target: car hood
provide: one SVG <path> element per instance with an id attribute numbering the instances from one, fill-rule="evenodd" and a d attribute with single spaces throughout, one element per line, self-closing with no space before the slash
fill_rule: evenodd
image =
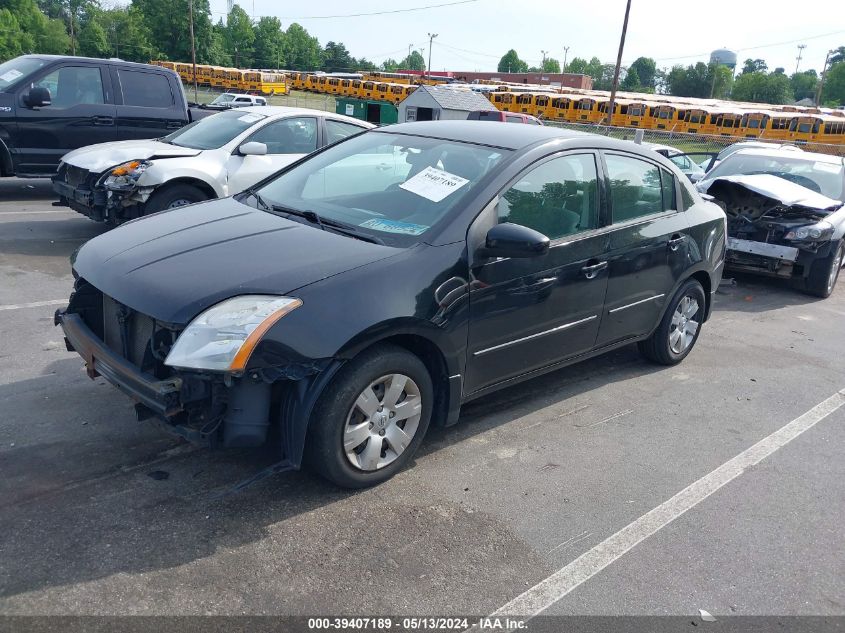
<path id="1" fill-rule="evenodd" d="M 337 234 L 261 211 L 227 198 L 166 211 L 127 223 L 86 243 L 75 254 L 72 261 L 75 273 L 109 296 L 142 313 L 168 323 L 185 324 L 203 310 L 225 299 L 242 294 L 286 294 L 321 280 L 400 253 L 401 249 L 384 246 Z"/>
<path id="2" fill-rule="evenodd" d="M 704 193 L 708 193 L 715 183 L 724 182 L 732 183 L 753 192 L 775 200 L 788 207 L 799 207 L 819 211 L 831 211 L 843 206 L 842 202 L 825 196 L 801 185 L 771 174 L 750 174 L 718 177 L 704 180 L 698 183 L 698 189 Z"/>
<path id="3" fill-rule="evenodd" d="M 203 150 L 181 147 L 151 139 L 141 139 L 103 143 L 88 146 L 70 152 L 62 158 L 63 162 L 97 173 L 102 172 L 109 168 L 128 161 L 136 160 L 196 156 Z"/>

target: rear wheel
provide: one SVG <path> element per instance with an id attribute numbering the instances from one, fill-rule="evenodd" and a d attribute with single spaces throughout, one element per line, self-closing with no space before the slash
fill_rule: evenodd
<path id="1" fill-rule="evenodd" d="M 406 465 L 420 445 L 429 425 L 433 401 L 433 387 L 429 373 L 419 358 L 397 346 L 381 345 L 363 353 L 348 363 L 338 374 L 321 397 L 311 418 L 306 449 L 309 466 L 323 477 L 342 487 L 361 488 L 378 484 L 390 478 Z"/>
<path id="2" fill-rule="evenodd" d="M 845 241 L 841 241 L 835 242 L 831 254 L 827 257 L 813 262 L 811 267 L 810 274 L 806 281 L 805 289 L 810 294 L 824 298 L 828 297 L 832 294 L 839 276 L 845 254 Z"/>
<path id="3" fill-rule="evenodd" d="M 172 185 L 166 185 L 152 195 L 145 205 L 144 214 L 154 213 L 162 210 L 175 208 L 202 201 L 207 200 L 208 196 L 201 190 L 193 185 L 183 184 L 176 184 Z"/>
<path id="4" fill-rule="evenodd" d="M 659 325 L 651 337 L 639 343 L 639 350 L 648 359 L 658 364 L 671 365 L 679 363 L 690 353 L 698 338 L 705 313 L 706 302 L 704 290 L 699 282 L 691 279 L 685 282 L 673 297 Z"/>

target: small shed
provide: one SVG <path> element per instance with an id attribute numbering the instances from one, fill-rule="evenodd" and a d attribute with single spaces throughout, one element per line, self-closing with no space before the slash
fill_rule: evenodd
<path id="1" fill-rule="evenodd" d="M 424 85 L 419 87 L 398 105 L 398 114 L 399 122 L 414 121 L 445 120 L 466 120 L 470 112 L 482 110 L 488 110 L 495 111 L 496 109 L 485 96 L 467 89 L 444 86 L 430 86 Z"/>
<path id="2" fill-rule="evenodd" d="M 397 107 L 393 104 L 388 102 L 367 100 L 352 98 L 338 98 L 336 101 L 336 113 L 360 119 L 379 125 L 385 125 L 397 122 Z"/>

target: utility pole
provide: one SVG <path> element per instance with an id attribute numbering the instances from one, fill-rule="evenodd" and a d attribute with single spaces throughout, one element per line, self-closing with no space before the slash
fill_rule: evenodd
<path id="1" fill-rule="evenodd" d="M 193 0 L 188 0 L 189 6 L 189 30 L 191 45 L 191 53 L 193 72 L 193 79 L 195 102 L 198 102 L 198 98 L 196 56 L 194 31 L 193 8 Z"/>
<path id="2" fill-rule="evenodd" d="M 408 58 L 408 65 L 410 69 L 411 58 L 412 44 L 409 44 L 408 55 L 407 60 Z"/>
<path id="3" fill-rule="evenodd" d="M 815 98 L 816 107 L 820 107 L 824 83 L 825 83 L 827 68 L 830 56 L 830 55 L 834 53 L 834 50 L 829 50 L 826 55 L 825 61 L 823 67 L 819 82 L 818 83 L 817 90 Z"/>
<path id="4" fill-rule="evenodd" d="M 545 68 L 546 58 L 548 51 L 544 50 L 541 50 L 542 55 L 541 72 L 544 72 Z"/>
<path id="5" fill-rule="evenodd" d="M 800 44 L 797 46 L 798 50 L 797 62 L 796 64 L 795 73 L 797 73 L 799 68 L 802 57 L 803 51 L 807 46 L 804 44 Z"/>
<path id="6" fill-rule="evenodd" d="M 631 5 L 631 0 L 627 0 L 625 14 L 616 63 L 607 113 L 607 124 L 611 126 L 612 117 L 615 107 L 615 99 L 618 86 L 621 63 L 626 35 Z"/>
<path id="7" fill-rule="evenodd" d="M 75 44 L 74 23 L 74 19 L 73 0 L 68 0 L 68 10 L 70 22 L 70 35 L 72 51 L 72 55 L 75 56 Z"/>
<path id="8" fill-rule="evenodd" d="M 566 73 L 567 61 L 569 46 L 564 46 L 566 47 L 563 47 L 565 52 L 562 70 L 563 73 Z"/>
<path id="9" fill-rule="evenodd" d="M 428 59 L 427 72 L 430 73 L 431 71 L 431 59 L 433 40 L 435 38 L 439 35 L 435 33 L 434 34 L 428 32 L 428 36 L 430 40 L 429 47 L 429 55 Z"/>

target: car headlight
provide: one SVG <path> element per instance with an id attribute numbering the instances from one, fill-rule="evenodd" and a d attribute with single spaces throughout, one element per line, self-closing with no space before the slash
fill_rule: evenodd
<path id="1" fill-rule="evenodd" d="M 144 172 L 151 166 L 151 162 L 144 160 L 133 160 L 117 166 L 108 171 L 103 183 L 104 187 L 114 190 L 125 190 L 134 188 L 137 181 Z"/>
<path id="2" fill-rule="evenodd" d="M 196 317 L 179 336 L 165 360 L 166 365 L 180 368 L 227 372 L 243 372 L 252 352 L 267 330 L 281 318 L 301 305 L 302 301 L 296 298 L 265 295 L 243 295 L 226 300 L 206 310 Z"/>
<path id="3" fill-rule="evenodd" d="M 816 224 L 794 228 L 786 233 L 785 239 L 797 241 L 808 240 L 815 241 L 831 239 L 835 227 L 827 221 L 821 221 Z"/>

